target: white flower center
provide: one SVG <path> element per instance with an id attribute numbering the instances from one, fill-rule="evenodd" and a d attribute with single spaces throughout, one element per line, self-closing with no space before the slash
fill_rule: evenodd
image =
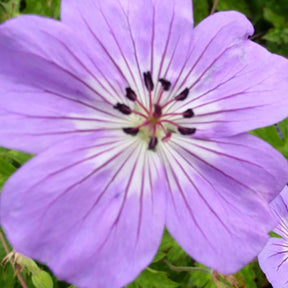
<path id="1" fill-rule="evenodd" d="M 177 133 L 178 132 L 183 135 L 189 135 L 195 133 L 196 129 L 195 128 L 185 127 L 181 126 L 174 121 L 169 120 L 170 117 L 178 115 L 184 118 L 192 118 L 194 114 L 192 109 L 188 109 L 181 113 L 168 113 L 165 108 L 171 103 L 175 101 L 184 101 L 188 96 L 190 89 L 186 88 L 178 95 L 164 104 L 160 105 L 160 101 L 164 92 L 170 90 L 171 84 L 167 79 L 158 79 L 162 86 L 156 103 L 152 103 L 152 93 L 154 89 L 154 84 L 150 72 L 143 73 L 144 78 L 144 82 L 149 94 L 149 108 L 145 107 L 139 100 L 134 90 L 129 87 L 126 88 L 126 96 L 130 101 L 134 102 L 134 109 L 132 109 L 128 106 L 124 104 L 118 103 L 114 106 L 114 108 L 127 115 L 133 114 L 133 126 L 129 127 L 123 127 L 124 133 L 139 137 L 148 143 L 148 149 L 155 150 L 156 147 L 159 140 L 164 141 L 169 141 L 173 133 Z"/>

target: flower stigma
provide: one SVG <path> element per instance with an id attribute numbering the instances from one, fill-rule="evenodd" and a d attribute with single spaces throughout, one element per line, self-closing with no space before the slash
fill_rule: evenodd
<path id="1" fill-rule="evenodd" d="M 184 127 L 176 123 L 174 119 L 173 121 L 168 117 L 175 116 L 179 116 L 183 118 L 192 118 L 194 114 L 193 110 L 190 108 L 180 113 L 169 113 L 165 111 L 167 106 L 176 101 L 183 101 L 189 96 L 189 90 L 187 87 L 175 97 L 163 104 L 160 104 L 162 96 L 164 93 L 169 91 L 171 87 L 171 82 L 161 77 L 159 80 L 161 87 L 158 97 L 152 97 L 154 87 L 154 83 L 150 72 L 143 72 L 144 83 L 149 95 L 149 105 L 147 107 L 139 100 L 135 91 L 130 87 L 126 87 L 126 98 L 135 103 L 135 109 L 133 109 L 127 105 L 122 103 L 116 103 L 113 107 L 123 114 L 126 115 L 132 115 L 136 116 L 135 124 L 130 127 L 123 127 L 123 132 L 132 136 L 136 136 L 146 141 L 148 150 L 153 150 L 154 152 L 160 139 L 164 143 L 170 140 L 173 134 L 178 132 L 182 135 L 190 135 L 196 133 L 196 128 L 190 127 Z M 152 98 L 157 99 L 156 103 L 153 103 Z"/>

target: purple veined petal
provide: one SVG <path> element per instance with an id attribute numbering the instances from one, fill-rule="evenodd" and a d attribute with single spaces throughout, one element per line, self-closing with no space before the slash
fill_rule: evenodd
<path id="1" fill-rule="evenodd" d="M 7 21 L 2 25 L 0 30 L 1 50 L 1 74 L 6 75 L 9 85 L 12 81 L 44 89 L 50 88 L 59 92 L 69 93 L 73 96 L 82 99 L 102 99 L 105 103 L 115 104 L 115 101 L 123 99 L 122 93 L 127 84 L 125 80 L 114 67 L 105 62 L 105 56 L 92 50 L 88 45 L 83 45 L 83 39 L 78 37 L 76 33 L 68 26 L 58 21 L 47 18 L 36 16 L 26 15 Z M 3 91 L 8 90 L 4 86 Z"/>
<path id="2" fill-rule="evenodd" d="M 7 92 L 0 99 L 0 119 L 1 123 L 0 130 L 0 144 L 5 147 L 21 150 L 31 153 L 37 153 L 54 143 L 78 135 L 88 134 L 97 131 L 102 131 L 106 129 L 116 129 L 121 130 L 121 128 L 129 125 L 128 117 L 124 118 L 123 115 L 104 102 L 94 101 L 93 104 L 87 104 L 85 100 L 77 99 L 55 92 L 33 88 L 19 84 Z"/>
<path id="3" fill-rule="evenodd" d="M 157 180 L 162 174 L 161 164 L 156 153 L 149 151 L 135 137 L 127 141 L 127 137 L 115 132 L 98 133 L 91 136 L 75 137 L 74 141 L 65 141 L 41 153 L 19 170 L 6 184 L 1 195 L 1 224 L 13 246 L 17 251 L 47 264 L 58 278 L 68 281 L 80 287 L 119 288 L 133 280 L 152 260 L 159 246 L 164 227 L 165 205 L 162 185 Z"/>
<path id="4" fill-rule="evenodd" d="M 286 239 L 276 238 L 270 238 L 265 247 L 259 255 L 258 257 L 260 266 L 266 275 L 266 276 L 269 281 L 273 286 L 273 288 L 288 288 L 288 279 L 287 275 L 288 265 L 288 242 Z"/>
<path id="5" fill-rule="evenodd" d="M 188 140 L 183 136 L 172 136 L 171 140 L 161 147 L 160 153 L 166 169 L 166 180 L 168 184 L 166 224 L 169 231 L 186 252 L 198 261 L 224 274 L 234 273 L 250 261 L 261 251 L 268 239 L 268 232 L 274 228 L 276 223 L 267 200 L 271 199 L 280 192 L 287 181 L 288 173 L 285 159 L 264 142 L 250 135 L 244 134 L 229 138 L 222 139 L 218 141 L 210 141 L 198 139 Z"/>
<path id="6" fill-rule="evenodd" d="M 157 0 L 138 1 L 126 0 L 96 1 L 90 0 L 83 2 L 75 0 L 62 0 L 61 15 L 62 21 L 81 33 L 82 37 L 86 39 L 91 43 L 93 47 L 98 47 L 107 53 L 111 63 L 120 69 L 127 77 L 131 79 L 131 85 L 144 103 L 148 103 L 142 78 L 143 72 L 150 71 L 154 80 L 167 76 L 168 69 L 170 72 L 169 77 L 169 81 L 174 82 L 178 76 L 178 71 L 181 66 L 186 61 L 192 37 L 193 27 L 192 1 L 178 0 L 161 1 Z M 156 90 L 160 88 L 159 84 Z"/>
<path id="7" fill-rule="evenodd" d="M 190 88 L 189 98 L 183 103 L 176 103 L 171 109 L 183 111 L 189 108 L 194 110 L 195 118 L 180 122 L 193 124 L 197 129 L 196 137 L 226 137 L 276 123 L 287 116 L 287 109 L 288 77 L 286 72 L 288 68 L 288 63 L 285 58 L 272 54 L 259 45 L 247 39 L 253 32 L 253 27 L 244 15 L 236 12 L 219 12 L 205 19 L 193 31 L 193 49 L 190 57 L 176 87 L 179 91 L 185 87 Z"/>
<path id="8" fill-rule="evenodd" d="M 281 236 L 288 241 L 288 188 L 286 185 L 279 196 L 278 196 L 271 202 L 271 206 L 274 213 L 279 224 L 278 225 L 274 230 L 274 232 Z"/>
<path id="9" fill-rule="evenodd" d="M 273 231 L 282 236 L 282 238 L 275 238 L 277 237 L 270 238 L 266 245 L 259 255 L 258 257 L 260 266 L 264 273 L 266 274 L 267 278 L 274 288 L 283 288 L 288 287 L 288 279 L 287 275 L 288 263 L 288 205 L 287 207 L 288 199 L 288 188 L 286 185 L 285 187 L 279 196 L 275 198 L 271 204 L 274 213 L 275 213 L 278 225 Z"/>
<path id="10" fill-rule="evenodd" d="M 206 18 L 195 27 L 193 31 L 193 39 L 191 45 L 190 55 L 182 68 L 179 72 L 179 78 L 174 88 L 175 93 L 177 93 L 186 87 L 190 89 L 191 94 L 187 100 L 193 100 L 197 95 L 193 88 L 196 84 L 205 86 L 205 84 L 214 83 L 213 79 L 209 77 L 211 74 L 214 62 L 230 48 L 238 44 L 243 44 L 243 41 L 246 40 L 249 35 L 253 34 L 254 30 L 252 25 L 244 15 L 235 11 L 231 11 L 227 12 L 218 12 Z M 229 73 L 229 71 L 221 71 L 224 73 Z"/>
<path id="11" fill-rule="evenodd" d="M 199 161 L 199 166 L 201 163 L 201 168 L 207 172 L 203 173 L 210 178 L 220 180 L 218 172 L 223 175 L 222 182 L 231 181 L 235 181 L 235 185 L 241 185 L 265 200 L 265 201 L 270 202 L 279 194 L 287 182 L 288 178 L 288 171 L 287 162 L 283 155 L 277 151 L 271 146 L 264 141 L 250 134 L 241 134 L 236 136 L 227 138 L 204 140 L 206 139 L 193 139 L 185 137 L 181 137 L 181 141 L 171 139 L 173 147 L 180 155 L 186 155 Z M 212 169 L 208 170 L 209 166 Z"/>
<path id="12" fill-rule="evenodd" d="M 82 41 L 78 39 L 70 28 L 59 22 L 53 20 L 35 16 L 24 16 L 5 22 L 0 29 L 0 78 L 1 84 L 0 91 L 1 95 L 0 102 L 0 120 L 2 124 L 0 128 L 0 145 L 14 149 L 22 150 L 32 153 L 37 153 L 55 142 L 62 140 L 76 133 L 90 132 L 96 129 L 115 129 L 127 125 L 127 119 L 112 107 L 124 98 L 126 84 L 119 74 L 106 64 L 105 69 L 99 70 L 103 61 L 100 56 L 84 53 L 81 46 Z"/>

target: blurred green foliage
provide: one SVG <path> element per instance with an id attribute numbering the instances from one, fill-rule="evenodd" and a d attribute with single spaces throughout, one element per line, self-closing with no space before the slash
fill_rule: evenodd
<path id="1" fill-rule="evenodd" d="M 177 287 L 196 288 L 201 287 L 210 288 L 214 287 L 219 288 L 233 287 L 246 288 L 268 287 L 268 283 L 260 269 L 257 262 L 252 262 L 236 274 L 227 276 L 219 274 L 193 261 L 171 237 L 167 231 L 165 231 L 160 248 L 152 264 L 133 282 L 126 288 L 173 288 Z M 252 22 L 255 28 L 255 33 L 251 38 L 271 51 L 288 57 L 288 0 L 220 0 L 217 7 L 216 11 L 225 10 L 237 10 L 245 14 Z M 60 19 L 60 0 L 0 0 L 0 22 L 22 14 L 37 14 L 48 17 Z M 76 288 L 58 280 L 42 265 L 35 270 L 35 265 L 29 265 L 24 264 L 19 268 L 23 269 L 22 274 L 29 288 L 33 287 L 40 288 Z M 251 133 L 265 140 L 277 149 L 288 159 L 288 119 L 276 125 L 256 130 Z M 29 160 L 31 156 L 20 152 L 0 148 L 0 189 L 9 176 L 17 170 L 25 161 Z M 15 265 L 7 264 L 0 269 L 0 288 L 17 288 L 21 287 L 15 275 Z M 209 15 L 213 5 L 213 0 L 194 0 L 194 16 L 196 24 Z M 0 262 L 7 254 L 0 241 Z M 0 229 L 1 237 L 4 233 Z"/>

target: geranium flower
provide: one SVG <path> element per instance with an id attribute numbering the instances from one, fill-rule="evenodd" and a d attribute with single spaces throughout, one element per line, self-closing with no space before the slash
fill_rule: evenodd
<path id="1" fill-rule="evenodd" d="M 282 189 L 288 178 L 287 164 L 284 158 L 264 142 L 246 133 L 246 131 L 277 122 L 287 116 L 288 92 L 288 63 L 284 58 L 274 55 L 247 39 L 253 32 L 252 24 L 242 14 L 235 12 L 221 12 L 209 17 L 193 28 L 191 0 L 94 1 L 62 0 L 61 22 L 36 16 L 22 16 L 4 23 L 0 29 L 0 145 L 38 155 L 15 173 L 3 189 L 1 200 L 1 222 L 10 241 L 17 251 L 47 264 L 58 277 L 81 287 L 120 287 L 130 282 L 150 263 L 158 249 L 164 227 L 192 257 L 222 273 L 233 273 L 252 259 L 262 249 L 275 222 L 268 204 Z"/>
<path id="2" fill-rule="evenodd" d="M 287 275 L 288 267 L 288 187 L 285 187 L 281 193 L 271 204 L 272 207 L 278 222 L 278 226 L 273 230 L 281 237 L 271 237 L 266 245 L 258 257 L 260 266 L 265 273 L 269 281 L 270 281 L 274 288 L 283 288 L 288 287 L 288 279 Z"/>

